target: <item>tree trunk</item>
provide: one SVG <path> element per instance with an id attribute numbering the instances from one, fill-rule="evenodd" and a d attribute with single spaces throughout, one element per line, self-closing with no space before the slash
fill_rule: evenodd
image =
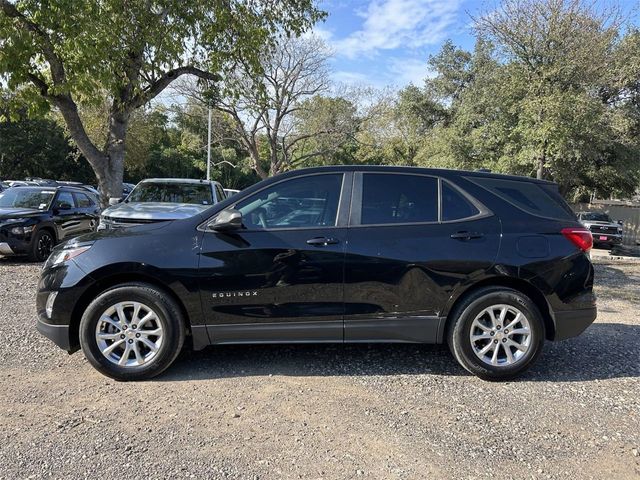
<path id="1" fill-rule="evenodd" d="M 109 200 L 113 198 L 121 198 L 123 189 L 122 186 L 124 170 L 125 150 L 126 137 L 129 118 L 129 112 L 112 111 L 109 120 L 109 129 L 106 147 L 106 161 L 103 165 L 102 174 L 98 176 L 99 185 L 102 196 L 101 200 L 104 206 L 109 204 Z"/>
<path id="2" fill-rule="evenodd" d="M 98 181 L 98 187 L 102 194 L 100 199 L 103 207 L 109 206 L 109 198 L 120 198 L 122 194 L 122 187 L 124 163 L 126 134 L 130 113 L 114 106 L 110 112 L 108 136 L 104 151 L 97 148 L 90 139 L 85 130 L 77 110 L 77 106 L 69 96 L 56 97 L 56 104 L 61 112 L 70 131 L 71 136 L 76 144 L 91 166 Z"/>
<path id="3" fill-rule="evenodd" d="M 548 142 L 545 138 L 543 145 L 543 151 L 542 149 L 541 155 L 538 161 L 537 176 L 536 174 L 537 179 L 544 179 L 545 177 L 546 161 L 546 151 L 548 143 Z"/>
<path id="4" fill-rule="evenodd" d="M 543 179 L 544 177 L 544 171 L 545 163 L 544 158 L 540 158 L 538 161 L 538 165 L 536 178 L 539 179 Z"/>

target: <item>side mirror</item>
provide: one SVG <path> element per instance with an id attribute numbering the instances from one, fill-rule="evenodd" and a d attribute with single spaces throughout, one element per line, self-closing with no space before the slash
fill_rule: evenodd
<path id="1" fill-rule="evenodd" d="M 617 220 L 617 222 L 619 225 L 623 225 L 623 221 L 621 220 Z"/>
<path id="2" fill-rule="evenodd" d="M 233 209 L 226 209 L 221 212 L 207 225 L 208 229 L 216 231 L 223 231 L 234 230 L 242 228 L 242 214 L 239 210 Z"/>
<path id="3" fill-rule="evenodd" d="M 64 210 L 69 210 L 73 207 L 69 204 L 70 203 L 62 202 L 58 204 L 56 208 L 59 210 L 63 211 Z"/>

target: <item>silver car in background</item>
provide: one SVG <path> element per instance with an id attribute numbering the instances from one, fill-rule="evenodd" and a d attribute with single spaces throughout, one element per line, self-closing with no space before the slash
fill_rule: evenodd
<path id="1" fill-rule="evenodd" d="M 162 178 L 142 180 L 131 192 L 124 201 L 103 210 L 98 230 L 128 227 L 144 224 L 175 220 L 191 217 L 207 209 L 226 198 L 223 188 L 218 182 L 192 179 Z"/>

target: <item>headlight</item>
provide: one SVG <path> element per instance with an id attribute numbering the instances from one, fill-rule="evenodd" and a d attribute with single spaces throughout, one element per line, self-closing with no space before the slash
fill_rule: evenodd
<path id="1" fill-rule="evenodd" d="M 36 225 L 32 225 L 30 226 L 17 226 L 10 229 L 10 231 L 13 235 L 20 236 L 21 236 L 27 233 L 31 233 L 34 229 Z"/>
<path id="2" fill-rule="evenodd" d="M 90 249 L 92 245 L 86 245 L 82 246 L 74 246 L 66 247 L 59 251 L 52 253 L 47 262 L 48 266 L 54 266 L 68 261 L 80 255 Z"/>

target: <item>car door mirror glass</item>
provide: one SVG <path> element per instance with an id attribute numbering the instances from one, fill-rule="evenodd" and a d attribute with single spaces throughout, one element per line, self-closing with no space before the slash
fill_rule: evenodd
<path id="1" fill-rule="evenodd" d="M 72 208 L 72 207 L 69 203 L 63 202 L 62 202 L 57 205 L 57 209 L 60 210 L 71 210 Z"/>
<path id="2" fill-rule="evenodd" d="M 242 213 L 235 209 L 226 209 L 219 213 L 207 226 L 209 230 L 219 231 L 232 230 L 242 228 Z"/>

